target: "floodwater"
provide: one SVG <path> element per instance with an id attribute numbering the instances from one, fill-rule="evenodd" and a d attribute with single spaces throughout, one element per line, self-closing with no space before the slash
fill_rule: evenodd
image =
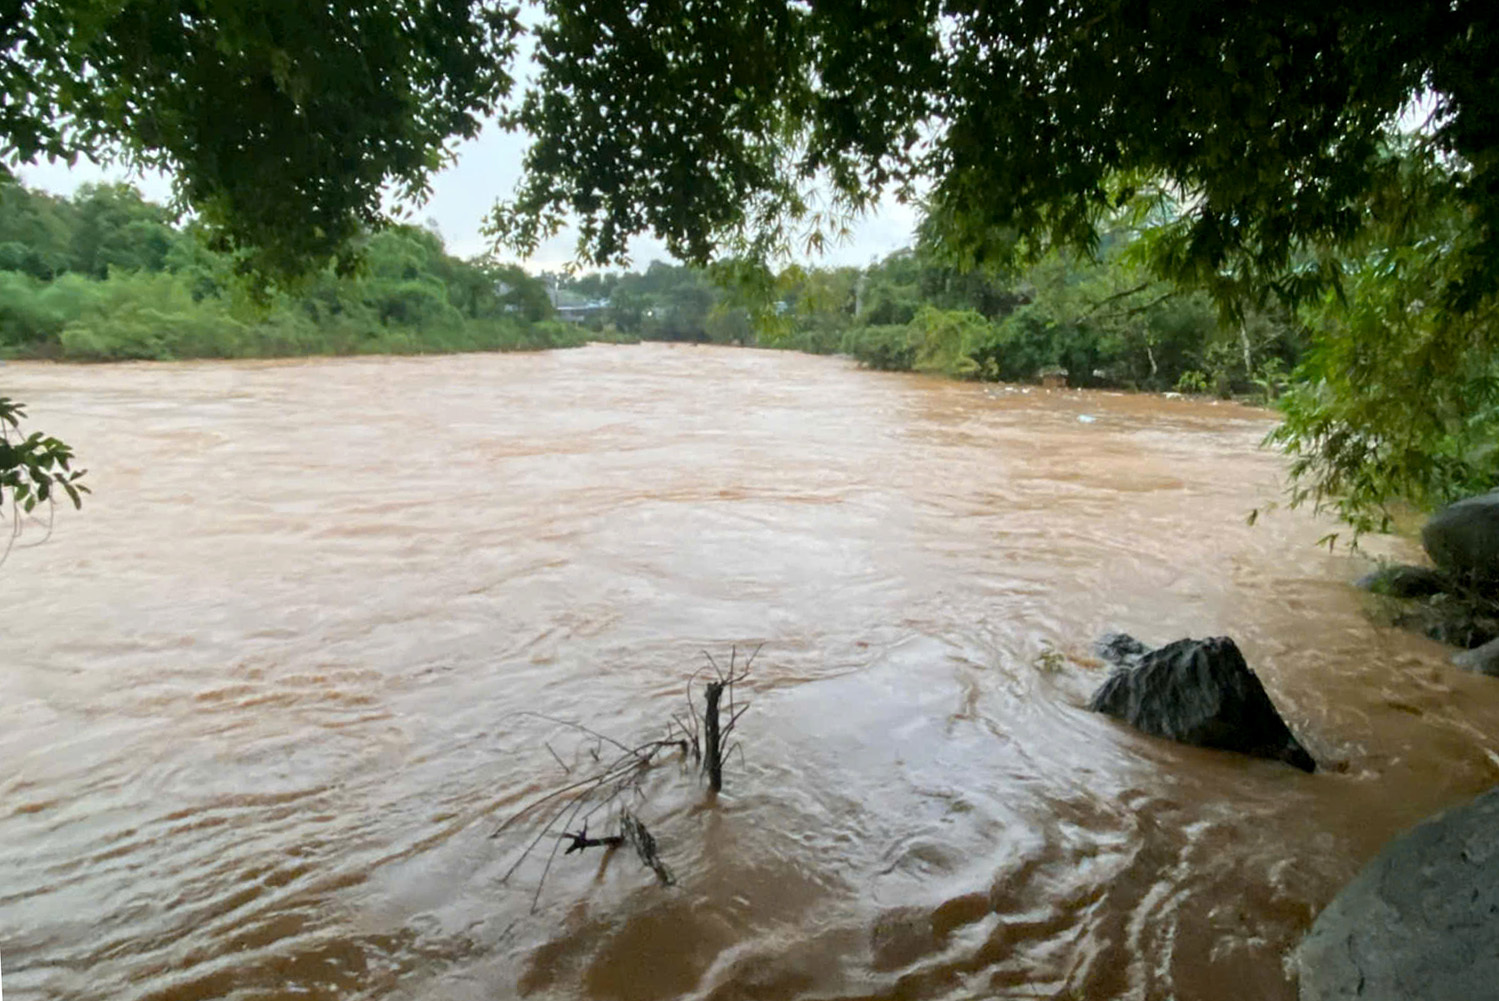
<path id="1" fill-rule="evenodd" d="M 843 360 L 758 351 L 643 345 L 540 354 L 87 367 L 10 364 L 4 391 L 29 403 L 36 425 L 75 444 L 94 490 L 81 514 L 61 510 L 46 544 L 13 551 L 0 573 L 0 961 L 6 998 L 130 999 L 881 998 L 1293 998 L 1285 956 L 1318 911 L 1387 838 L 1499 781 L 1499 682 L 1457 672 L 1434 643 L 1372 625 L 1349 581 L 1368 561 L 1312 545 L 1331 527 L 1302 511 L 1245 516 L 1279 496 L 1282 460 L 1258 449 L 1269 415 L 1231 404 L 1111 394 L 1019 390 L 859 371 Z M 1105 671 L 1088 655 L 1093 637 L 1112 628 L 1157 644 L 1187 635 L 1231 634 L 1324 770 L 1319 773 L 1151 740 L 1082 708 Z M 622 799 L 650 829 L 677 883 L 665 888 L 626 851 L 558 855 L 541 881 L 553 838 L 509 871 L 537 829 L 494 830 L 530 800 L 587 775 L 613 749 L 525 711 L 584 724 L 626 743 L 660 736 L 700 666 L 757 648 L 721 798 L 670 753 Z M 1408 541 L 1375 540 L 1380 552 L 1412 556 Z M 611 833 L 605 808 L 589 834 Z"/>

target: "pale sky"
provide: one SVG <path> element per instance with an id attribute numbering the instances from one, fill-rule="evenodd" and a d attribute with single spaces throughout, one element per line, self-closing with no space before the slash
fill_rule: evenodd
<path id="1" fill-rule="evenodd" d="M 431 199 L 412 214 L 413 222 L 435 221 L 451 253 L 463 258 L 486 251 L 488 242 L 479 231 L 484 216 L 496 201 L 511 194 L 519 178 L 526 137 L 504 132 L 492 124 L 476 139 L 458 146 L 456 162 L 433 178 Z M 826 265 L 864 265 L 912 242 L 918 218 L 916 210 L 887 198 L 876 212 L 855 225 L 851 239 L 814 262 Z M 132 180 L 150 200 L 165 202 L 170 196 L 170 180 L 159 174 L 130 177 L 121 168 L 103 168 L 81 161 L 73 169 L 62 163 L 42 163 L 15 170 L 25 184 L 57 194 L 69 194 L 83 183 L 102 180 Z M 540 247 L 537 254 L 523 264 L 533 272 L 559 269 L 571 259 L 576 234 L 566 231 Z M 663 245 L 653 238 L 638 238 L 631 246 L 632 266 L 641 271 L 654 259 L 669 260 Z"/>

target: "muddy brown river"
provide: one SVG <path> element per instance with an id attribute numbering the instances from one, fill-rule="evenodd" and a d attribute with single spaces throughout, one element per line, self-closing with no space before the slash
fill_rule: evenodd
<path id="1" fill-rule="evenodd" d="M 644 345 L 519 355 L 90 367 L 8 364 L 0 377 L 40 426 L 77 447 L 94 493 L 81 513 L 60 510 L 49 542 L 13 551 L 0 572 L 0 962 L 7 999 L 602 999 L 1293 998 L 1285 957 L 1322 906 L 1391 835 L 1499 781 L 1499 682 L 1456 671 L 1437 644 L 1372 625 L 1349 581 L 1368 561 L 1312 545 L 1331 526 L 1302 511 L 1245 516 L 1280 495 L 1283 460 L 1257 449 L 1271 416 L 1229 403 L 977 385 L 859 371 L 843 360 L 760 351 Z M 550 840 L 504 880 L 527 838 L 489 834 L 521 805 L 588 770 L 594 748 L 538 711 L 630 740 L 658 736 L 704 658 L 761 646 L 721 798 L 668 756 L 631 801 L 678 880 L 665 888 L 625 852 L 558 856 L 537 893 Z M 1187 635 L 1233 635 L 1304 743 L 1328 769 L 1319 773 L 1156 741 L 1082 708 L 1105 672 L 1089 655 L 1092 638 L 1113 628 L 1156 644 Z M 1410 542 L 1384 539 L 1375 552 L 1412 556 Z"/>

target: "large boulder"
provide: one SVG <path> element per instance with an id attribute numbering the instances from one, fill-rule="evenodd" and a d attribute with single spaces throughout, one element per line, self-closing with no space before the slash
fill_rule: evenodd
<path id="1" fill-rule="evenodd" d="M 1499 639 L 1495 639 L 1474 648 L 1462 651 L 1451 657 L 1452 663 L 1469 671 L 1486 675 L 1499 677 Z"/>
<path id="2" fill-rule="evenodd" d="M 1450 589 L 1452 583 L 1435 570 L 1419 566 L 1394 564 L 1382 567 L 1367 574 L 1357 580 L 1355 586 L 1373 593 L 1399 599 L 1409 599 L 1433 596 Z"/>
<path id="3" fill-rule="evenodd" d="M 1472 597 L 1449 594 L 1440 594 L 1431 597 L 1404 603 L 1393 613 L 1392 624 L 1427 636 L 1437 641 L 1466 649 L 1477 647 L 1499 636 L 1499 616 L 1495 615 L 1491 602 Z"/>
<path id="4" fill-rule="evenodd" d="M 1490 492 L 1454 503 L 1432 516 L 1422 530 L 1422 543 L 1433 561 L 1441 571 L 1470 586 L 1489 588 L 1499 585 L 1499 492 Z"/>
<path id="5" fill-rule="evenodd" d="M 1183 639 L 1152 651 L 1127 636 L 1113 634 L 1100 643 L 1099 655 L 1123 664 L 1096 692 L 1088 708 L 1116 717 L 1147 733 L 1197 746 L 1240 752 L 1258 757 L 1283 761 L 1309 772 L 1315 770 L 1315 762 L 1290 731 L 1232 639 L 1223 636 L 1201 640 Z"/>
<path id="6" fill-rule="evenodd" d="M 1388 844 L 1319 916 L 1294 957 L 1300 970 L 1300 1001 L 1328 1001 L 1357 998 L 1361 1001 L 1448 1001 L 1499 998 L 1499 800 L 1498 787 L 1467 804 L 1425 822 Z"/>

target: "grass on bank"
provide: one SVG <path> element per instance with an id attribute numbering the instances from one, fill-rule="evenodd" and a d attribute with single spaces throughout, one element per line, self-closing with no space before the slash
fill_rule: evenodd
<path id="1" fill-rule="evenodd" d="M 79 361 L 164 360 L 199 358 L 256 358 L 313 355 L 394 354 L 529 350 L 579 346 L 589 336 L 574 325 L 552 320 L 529 321 L 511 316 L 468 317 L 440 302 L 429 288 L 405 289 L 406 313 L 381 312 L 378 305 L 358 301 L 276 298 L 268 308 L 213 295 L 195 295 L 190 282 L 174 272 L 114 273 L 104 281 L 68 274 L 46 283 L 17 272 L 0 272 L 0 357 Z"/>

